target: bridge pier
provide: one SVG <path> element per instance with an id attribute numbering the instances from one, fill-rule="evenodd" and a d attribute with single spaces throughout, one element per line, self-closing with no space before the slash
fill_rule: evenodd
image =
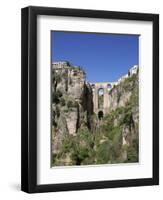
<path id="1" fill-rule="evenodd" d="M 109 100 L 109 92 L 112 88 L 112 87 L 118 83 L 115 82 L 101 82 L 97 83 L 91 83 L 91 85 L 93 93 L 93 100 L 94 108 L 94 112 L 98 115 L 101 110 L 103 112 L 103 116 L 105 116 L 109 111 L 109 105 L 110 107 Z M 102 94 L 103 96 L 102 100 L 103 98 L 102 106 L 99 106 L 99 98 Z M 99 91 L 102 92 L 99 90 L 103 90 L 103 94 L 99 93 Z"/>

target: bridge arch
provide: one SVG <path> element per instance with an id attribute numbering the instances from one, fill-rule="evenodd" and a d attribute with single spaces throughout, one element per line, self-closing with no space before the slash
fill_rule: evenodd
<path id="1" fill-rule="evenodd" d="M 98 92 L 98 96 L 97 94 L 98 98 L 98 108 L 100 109 L 101 108 L 102 110 L 104 103 L 104 88 L 102 87 L 100 87 L 97 92 Z"/>
<path id="2" fill-rule="evenodd" d="M 102 110 L 101 109 L 98 113 L 98 117 L 100 121 L 103 117 L 104 115 L 104 114 Z"/>
<path id="3" fill-rule="evenodd" d="M 109 82 L 107 85 L 107 90 L 109 91 L 112 87 L 112 86 Z"/>

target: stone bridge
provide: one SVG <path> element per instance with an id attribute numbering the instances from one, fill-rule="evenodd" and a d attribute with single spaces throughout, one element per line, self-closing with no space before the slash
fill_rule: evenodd
<path id="1" fill-rule="evenodd" d="M 100 82 L 96 83 L 91 83 L 91 85 L 93 93 L 93 97 L 94 111 L 98 116 L 100 118 L 102 118 L 105 114 L 109 112 L 109 92 L 113 87 L 113 86 L 117 84 L 117 82 Z"/>

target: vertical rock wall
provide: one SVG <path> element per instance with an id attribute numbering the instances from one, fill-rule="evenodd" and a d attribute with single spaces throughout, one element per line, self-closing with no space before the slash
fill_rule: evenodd
<path id="1" fill-rule="evenodd" d="M 92 90 L 89 84 L 85 80 L 85 72 L 81 69 L 77 67 L 67 66 L 62 68 L 53 68 L 53 73 L 52 86 L 53 96 L 52 103 L 53 121 L 52 138 L 53 140 L 52 151 L 56 153 L 60 146 L 65 135 L 67 134 L 71 135 L 75 135 L 83 122 L 91 130 L 91 117 L 93 113 L 93 105 Z"/>

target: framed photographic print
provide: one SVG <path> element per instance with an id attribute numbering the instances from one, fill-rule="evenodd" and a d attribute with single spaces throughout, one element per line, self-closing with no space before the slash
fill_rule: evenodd
<path id="1" fill-rule="evenodd" d="M 74 190 L 153 185 L 159 185 L 159 16 L 155 14 L 133 13 L 91 10 L 39 7 L 30 6 L 22 9 L 22 129 L 22 157 L 21 166 L 22 190 L 29 193 Z"/>

